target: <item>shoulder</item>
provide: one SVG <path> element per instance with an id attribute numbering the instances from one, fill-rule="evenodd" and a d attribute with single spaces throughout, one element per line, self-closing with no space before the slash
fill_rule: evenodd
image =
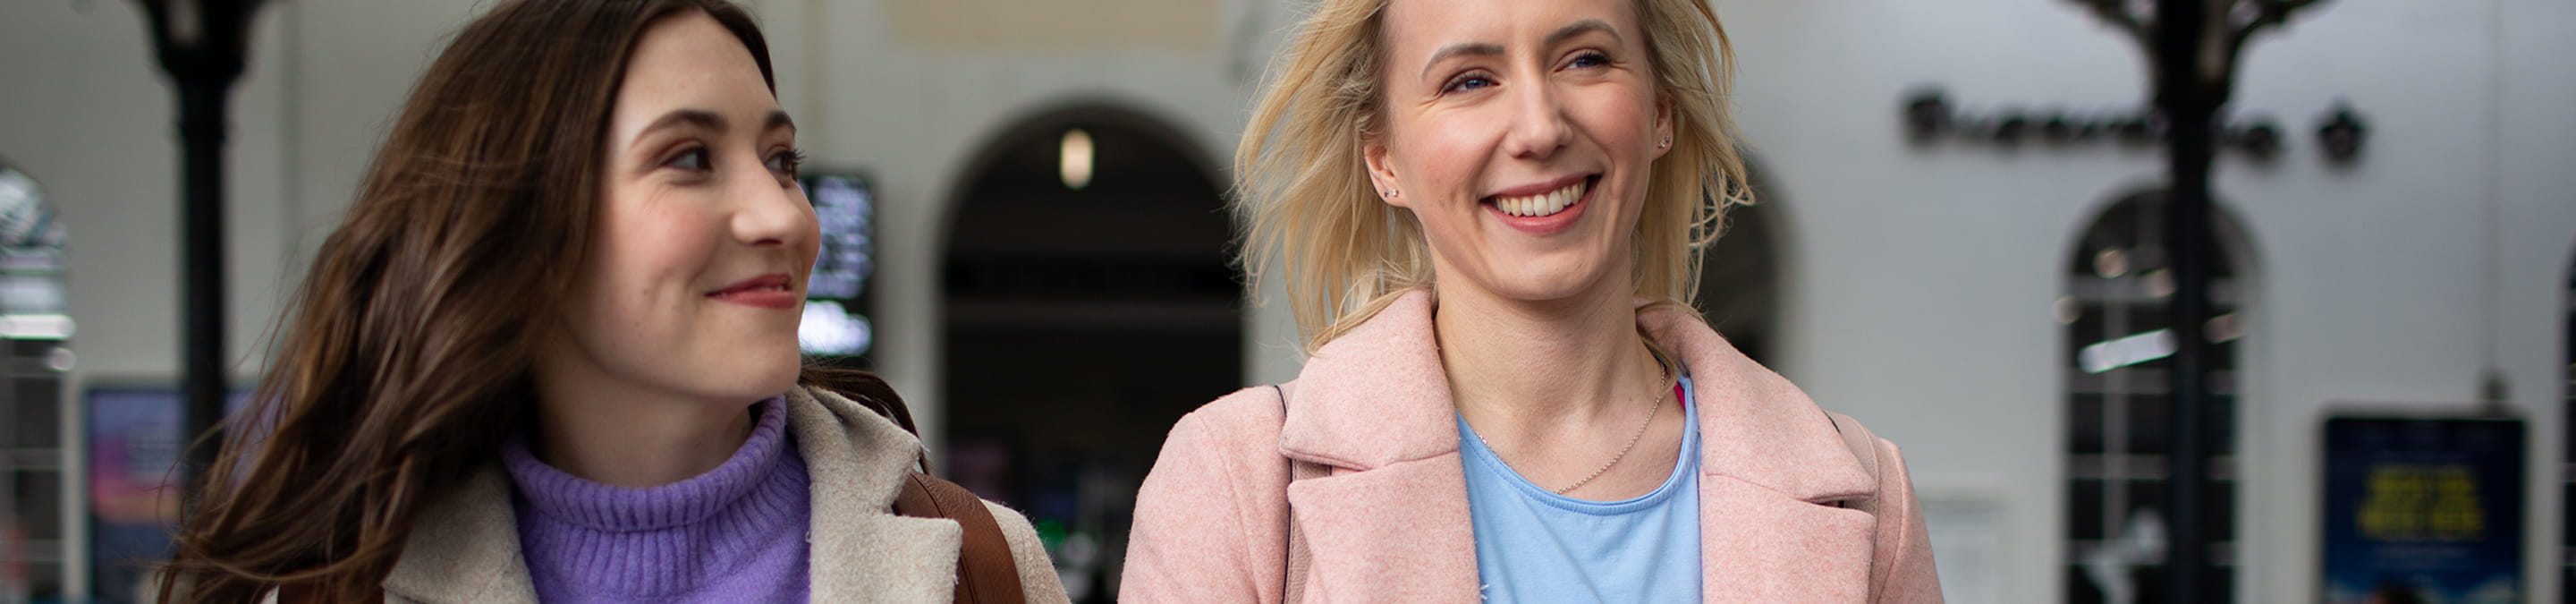
<path id="1" fill-rule="evenodd" d="M 1275 558 L 1285 544 L 1287 462 L 1278 449 L 1282 404 L 1267 385 L 1244 389 L 1203 406 L 1176 424 L 1138 493 L 1120 590 L 1122 600 L 1146 602 L 1255 601 L 1263 586 L 1276 585 L 1280 571 Z"/>
<path id="2" fill-rule="evenodd" d="M 1015 568 L 1022 586 L 1024 600 L 1028 602 L 1062 602 L 1068 600 L 1068 596 L 1057 574 L 1052 560 L 1048 555 L 1041 539 L 1024 515 L 1002 504 L 983 499 L 983 504 L 999 526 L 1010 547 Z"/>
<path id="3" fill-rule="evenodd" d="M 1285 466 L 1277 447 L 1285 408 L 1273 386 L 1256 386 L 1242 389 L 1213 401 L 1186 415 L 1173 426 L 1147 480 L 1147 485 L 1178 480 L 1216 479 L 1231 482 L 1249 478 L 1235 469 L 1250 466 Z"/>
<path id="4" fill-rule="evenodd" d="M 1222 441 L 1240 443 L 1247 437 L 1265 434 L 1275 437 L 1284 418 L 1284 406 L 1280 397 L 1280 386 L 1263 385 L 1243 388 L 1208 403 L 1186 415 L 1172 428 L 1170 436 L 1175 440 L 1186 438 L 1193 441 L 1214 437 Z M 1255 443 L 1262 453 L 1276 457 L 1275 438 L 1271 442 Z"/>
<path id="5" fill-rule="evenodd" d="M 1904 459 L 1896 443 L 1875 434 L 1855 419 L 1843 414 L 1828 412 L 1846 444 L 1877 485 L 1874 494 L 1862 507 L 1876 518 L 1872 572 L 1873 601 L 1938 601 L 1939 587 L 1925 522 Z"/>

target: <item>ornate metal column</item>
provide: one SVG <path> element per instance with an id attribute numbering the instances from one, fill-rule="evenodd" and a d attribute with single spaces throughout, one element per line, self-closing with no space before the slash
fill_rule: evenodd
<path id="1" fill-rule="evenodd" d="M 184 186 L 181 207 L 182 314 L 185 333 L 183 352 L 184 436 L 191 439 L 213 433 L 223 415 L 226 389 L 225 336 L 224 154 L 228 127 L 229 94 L 245 69 L 250 22 L 260 0 L 136 0 L 143 10 L 159 63 L 178 93 Z M 186 484 L 193 487 L 213 461 L 214 447 L 190 447 L 183 469 Z"/>
<path id="2" fill-rule="evenodd" d="M 2154 84 L 2154 104 L 2167 120 L 2170 181 L 2166 245 L 2176 286 L 2169 313 L 2177 350 L 2171 360 L 2172 454 L 2168 461 L 2170 530 L 2168 535 L 2166 600 L 2179 604 L 2214 601 L 2206 575 L 2209 551 L 2204 503 L 2208 482 L 2210 392 L 2206 378 L 2207 336 L 2203 327 L 2210 317 L 2209 287 L 2215 239 L 2210 230 L 2211 176 L 2217 141 L 2217 117 L 2230 97 L 2237 58 L 2247 40 L 2257 32 L 2286 23 L 2290 16 L 2315 4 L 2318 0 L 2077 0 L 2136 39 L 2146 49 Z"/>

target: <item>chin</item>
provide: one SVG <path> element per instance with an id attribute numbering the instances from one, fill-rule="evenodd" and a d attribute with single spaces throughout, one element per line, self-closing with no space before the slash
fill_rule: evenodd
<path id="1" fill-rule="evenodd" d="M 1546 258 L 1518 263 L 1524 268 L 1496 275 L 1478 286 L 1501 298 L 1527 302 L 1553 302 L 1582 297 L 1609 280 L 1602 270 L 1608 263 L 1566 258 L 1551 263 Z"/>
<path id="2" fill-rule="evenodd" d="M 723 364 L 724 369 L 714 375 L 729 377 L 729 383 L 716 385 L 715 390 L 725 393 L 727 398 L 761 399 L 785 393 L 796 385 L 802 368 L 802 357 L 791 348 L 786 354 L 768 353 L 748 354 L 738 357 L 736 361 Z"/>

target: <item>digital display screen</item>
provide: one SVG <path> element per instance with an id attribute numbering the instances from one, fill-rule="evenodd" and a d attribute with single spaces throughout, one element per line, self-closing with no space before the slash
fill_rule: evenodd
<path id="1" fill-rule="evenodd" d="M 869 180 L 854 173 L 821 173 L 808 175 L 800 179 L 815 212 L 821 231 L 820 250 L 808 281 L 807 300 L 799 330 L 799 346 L 806 354 L 863 357 L 872 348 L 873 330 L 869 315 L 868 293 L 876 264 L 874 257 L 874 218 L 875 200 Z"/>
<path id="2" fill-rule="evenodd" d="M 2322 601 L 2331 604 L 2361 604 L 2373 602 L 2521 602 L 2528 596 L 2524 586 L 2525 431 L 2521 421 L 2508 419 L 2334 417 L 2325 426 Z"/>

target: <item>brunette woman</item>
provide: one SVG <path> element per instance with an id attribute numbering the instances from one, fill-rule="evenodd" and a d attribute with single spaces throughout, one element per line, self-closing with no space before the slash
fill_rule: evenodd
<path id="1" fill-rule="evenodd" d="M 795 331 L 819 240 L 817 221 L 798 183 L 797 127 L 777 103 L 765 41 L 747 14 L 722 0 L 524 0 L 504 3 L 463 29 L 430 67 L 393 126 L 344 221 L 320 249 L 291 309 L 245 425 L 270 424 L 263 437 L 228 441 L 181 533 L 162 594 L 190 602 L 237 602 L 282 595 L 289 601 L 489 602 L 946 601 L 957 591 L 961 522 L 891 513 L 923 454 L 900 398 L 873 375 L 802 367 Z M 1006 507 L 974 503 L 996 521 L 1024 598 L 1041 602 L 1065 599 L 1030 524 Z"/>

